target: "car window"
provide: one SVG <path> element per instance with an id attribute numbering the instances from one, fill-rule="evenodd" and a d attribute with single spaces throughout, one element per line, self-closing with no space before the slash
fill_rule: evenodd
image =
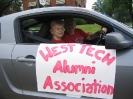
<path id="1" fill-rule="evenodd" d="M 91 21 L 92 20 L 87 20 L 79 18 L 75 18 L 76 22 L 76 28 L 79 28 L 86 32 L 94 33 L 95 32 L 98 30 L 100 30 L 102 26 L 100 26 L 100 25 L 96 23 Z"/>
<path id="2" fill-rule="evenodd" d="M 20 42 L 27 43 L 33 43 L 31 44 L 38 43 L 53 43 L 51 42 L 52 36 L 52 35 L 50 31 L 50 22 L 54 20 L 60 20 L 68 18 L 68 17 L 67 15 L 64 15 L 60 16 L 59 14 L 54 16 L 54 15 L 50 14 L 52 15 L 47 16 L 43 15 L 45 16 L 38 16 L 33 18 L 32 15 L 30 19 L 29 16 L 26 20 L 26 18 L 21 19 L 20 26 L 23 26 L 21 27 L 20 27 L 22 31 L 22 41 Z M 102 27 L 106 26 L 107 23 L 104 23 L 104 26 L 102 20 L 97 19 L 95 20 L 94 18 L 90 17 L 79 16 L 77 15 L 70 15 L 69 18 L 71 16 L 75 19 L 76 23 L 76 28 L 82 29 L 85 32 L 87 32 L 91 34 L 92 33 L 94 33 L 101 29 Z M 85 40 L 84 43 L 87 44 L 96 44 L 96 43 L 98 40 L 98 38 L 95 39 L 90 41 Z M 113 31 L 113 30 L 112 26 L 108 25 L 107 29 L 107 33 L 109 33 Z M 105 39 L 103 38 L 100 43 L 100 45 L 105 45 Z"/>
<path id="3" fill-rule="evenodd" d="M 44 43 L 48 41 L 48 37 L 49 39 L 51 35 L 50 32 L 50 24 L 49 26 L 50 22 L 44 22 L 41 20 L 35 19 L 31 18 L 33 19 L 26 19 L 22 20 L 20 24 L 21 24 L 22 28 L 21 26 L 22 34 L 22 42 L 25 43 L 40 43 L 44 42 Z M 50 38 L 49 41 L 50 43 Z"/>
<path id="4" fill-rule="evenodd" d="M 37 35 L 38 34 L 40 29 L 42 25 L 42 23 L 32 26 L 28 27 L 26 31 L 31 34 L 33 35 Z"/>
<path id="5" fill-rule="evenodd" d="M 40 28 L 42 25 L 42 23 L 38 23 L 35 19 L 30 19 L 22 21 L 23 31 L 24 31 L 31 34 L 36 35 L 37 35 L 38 31 L 39 33 Z"/>
<path id="6" fill-rule="evenodd" d="M 22 21 L 22 25 L 24 26 L 35 21 L 35 19 L 27 19 Z"/>

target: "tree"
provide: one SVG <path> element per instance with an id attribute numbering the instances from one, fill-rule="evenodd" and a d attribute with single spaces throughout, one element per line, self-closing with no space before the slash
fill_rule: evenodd
<path id="1" fill-rule="evenodd" d="M 115 10 L 115 11 L 112 17 L 113 18 L 119 21 L 125 23 L 123 22 L 127 22 L 131 21 L 131 18 L 127 9 L 122 6 L 121 6 L 116 9 Z"/>
<path id="2" fill-rule="evenodd" d="M 122 7 L 127 10 L 131 18 L 132 24 L 132 28 L 133 26 L 133 8 L 132 4 L 133 6 L 133 1 L 131 0 L 118 0 L 120 1 L 116 0 L 111 0 L 113 1 L 112 4 L 113 2 L 113 7 L 116 7 L 114 8 L 119 7 L 119 8 Z"/>
<path id="3" fill-rule="evenodd" d="M 92 7 L 92 9 L 98 12 L 102 12 L 101 13 L 103 12 L 101 8 L 99 8 L 103 6 L 103 0 L 101 0 L 94 2 L 94 3 Z"/>
<path id="4" fill-rule="evenodd" d="M 96 0 L 98 1 L 94 3 L 92 9 L 96 10 L 97 11 L 102 13 L 106 12 L 107 15 L 113 18 L 114 18 L 119 21 L 124 22 L 128 20 L 128 21 L 131 20 L 132 22 L 132 28 L 133 26 L 133 17 L 132 4 L 132 0 Z M 129 17 L 130 15 L 130 19 Z"/>
<path id="5" fill-rule="evenodd" d="M 21 0 L 0 0 L 0 17 L 3 15 L 10 14 L 5 11 L 8 10 L 10 10 L 10 13 L 12 13 L 17 12 L 21 10 L 20 7 L 22 3 Z"/>
<path id="6" fill-rule="evenodd" d="M 94 3 L 92 9 L 93 9 L 104 14 L 106 13 L 108 16 L 112 17 L 113 13 L 114 13 L 114 9 L 112 7 L 112 0 L 96 0 L 98 1 Z"/>

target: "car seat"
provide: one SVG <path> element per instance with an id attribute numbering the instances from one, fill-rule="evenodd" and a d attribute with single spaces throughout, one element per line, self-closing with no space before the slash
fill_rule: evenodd
<path id="1" fill-rule="evenodd" d="M 51 35 L 50 30 L 50 23 L 43 23 L 43 24 L 40 29 L 37 35 L 37 36 L 47 39 L 48 36 Z"/>
<path id="2" fill-rule="evenodd" d="M 51 36 L 50 29 L 50 23 L 43 23 L 37 35 L 36 36 L 47 39 L 49 39 L 50 34 Z M 37 43 L 39 41 L 34 41 Z"/>

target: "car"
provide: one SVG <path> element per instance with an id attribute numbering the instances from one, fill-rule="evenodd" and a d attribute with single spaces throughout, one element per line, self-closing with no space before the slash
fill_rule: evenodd
<path id="1" fill-rule="evenodd" d="M 52 36 L 50 32 L 50 22 L 53 20 L 63 20 L 66 18 L 72 17 L 76 19 L 80 19 L 86 22 L 98 25 L 100 30 L 101 27 L 106 27 L 107 29 L 106 35 L 102 35 L 95 39 L 91 41 L 85 41 L 85 44 L 94 46 L 99 47 L 105 47 L 106 50 L 111 50 L 116 51 L 116 63 L 114 84 L 114 88 L 113 99 L 133 99 L 133 62 L 132 58 L 133 54 L 133 29 L 124 24 L 117 21 L 107 16 L 92 10 L 89 10 L 85 8 L 77 7 L 69 7 L 64 6 L 60 7 L 50 7 L 38 8 L 30 10 L 23 11 L 16 13 L 4 16 L 0 18 L 0 99 L 78 99 L 79 97 L 70 97 L 63 93 L 57 91 L 57 93 L 51 91 L 52 89 L 47 92 L 38 91 L 38 84 L 36 72 L 36 57 L 39 46 L 43 45 L 44 46 L 54 46 L 59 45 L 52 42 L 51 39 Z M 81 96 L 80 99 L 99 99 L 103 97 L 85 96 Z M 75 58 L 72 59 L 72 54 L 70 54 L 69 58 L 77 62 L 82 61 L 87 58 L 83 58 L 83 60 L 76 58 L 76 54 L 74 54 Z M 74 49 L 75 52 L 79 49 Z M 48 65 L 47 68 L 51 68 Z M 111 76 L 107 77 L 111 79 Z M 69 78 L 64 78 L 67 79 Z"/>

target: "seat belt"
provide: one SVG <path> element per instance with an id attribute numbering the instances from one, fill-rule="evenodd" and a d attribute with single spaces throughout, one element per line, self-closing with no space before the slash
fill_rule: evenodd
<path id="1" fill-rule="evenodd" d="M 45 42 L 46 43 L 55 43 L 51 41 L 44 38 L 39 37 L 28 33 L 24 33 L 24 36 L 29 37 L 27 38 L 33 39 L 37 41 L 39 41 L 43 43 Z"/>

